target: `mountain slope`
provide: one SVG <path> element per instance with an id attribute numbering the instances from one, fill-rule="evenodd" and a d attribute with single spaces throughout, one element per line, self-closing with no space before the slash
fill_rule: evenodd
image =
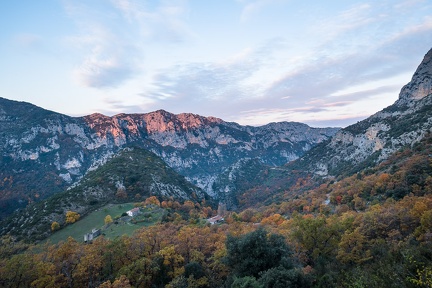
<path id="1" fill-rule="evenodd" d="M 217 197 L 220 202 L 225 203 L 228 210 L 234 210 L 239 207 L 238 195 L 247 190 L 262 183 L 262 180 L 266 178 L 265 173 L 269 168 L 269 166 L 263 164 L 257 159 L 242 159 L 225 170 L 215 179 L 212 189 L 217 193 L 218 197 Z"/>
<path id="2" fill-rule="evenodd" d="M 0 97 L 0 141 L 1 145 L 0 176 L 0 217 L 28 204 L 63 190 L 75 180 L 82 169 L 86 169 L 84 158 L 88 157 L 83 149 L 77 144 L 84 140 L 81 134 L 85 134 L 83 130 L 84 122 L 78 118 L 73 118 L 50 111 L 45 110 L 29 103 L 11 101 Z M 81 160 L 83 167 L 78 167 L 77 159 Z"/>
<path id="3" fill-rule="evenodd" d="M 299 157 L 316 144 L 329 138 L 339 129 L 335 128 L 312 128 L 304 124 L 283 122 L 270 124 L 260 127 L 243 126 L 212 117 L 204 117 L 192 114 L 181 114 L 177 115 L 161 110 L 145 114 L 121 114 L 110 117 L 98 114 L 75 118 L 42 109 L 31 104 L 0 98 L 0 185 L 0 218 L 6 216 L 16 209 L 48 197 L 63 190 L 79 180 L 88 172 L 105 163 L 107 159 L 125 147 L 136 146 L 152 151 L 163 159 L 168 165 L 213 196 L 217 197 L 216 192 L 212 190 L 213 184 L 218 175 L 242 158 L 258 158 L 262 163 L 270 165 L 281 165 Z"/>
<path id="4" fill-rule="evenodd" d="M 413 76 L 411 81 L 402 88 L 398 100 L 392 105 L 364 120 L 340 130 L 328 141 L 319 145 L 293 164 L 292 168 L 300 168 L 324 176 L 330 176 L 349 175 L 382 161 L 399 149 L 407 144 L 411 145 L 420 141 L 428 132 L 432 131 L 432 48 L 426 55 Z"/>
<path id="5" fill-rule="evenodd" d="M 392 105 L 364 120 L 340 130 L 330 139 L 326 140 L 309 150 L 300 158 L 285 165 L 282 169 L 264 170 L 256 174 L 260 182 L 250 187 L 249 183 L 244 188 L 236 186 L 236 194 L 230 194 L 239 205 L 241 209 L 258 205 L 268 205 L 294 199 L 326 182 L 328 178 L 340 181 L 351 176 L 355 178 L 359 172 L 366 172 L 381 163 L 386 163 L 389 158 L 400 153 L 401 149 L 409 149 L 419 144 L 430 143 L 429 136 L 432 131 L 432 48 L 426 55 L 414 74 L 411 81 L 402 88 L 398 100 Z M 388 188 L 388 195 L 394 198 L 402 197 L 413 189 L 410 185 L 416 182 L 424 186 L 424 181 L 412 181 L 412 177 L 406 181 L 408 186 Z M 417 160 L 418 163 L 427 163 L 429 159 Z"/>
<path id="6" fill-rule="evenodd" d="M 151 152 L 138 148 L 126 148 L 108 160 L 107 163 L 88 173 L 78 184 L 64 192 L 55 194 L 46 200 L 29 206 L 21 211 L 17 211 L 10 217 L 5 219 L 0 225 L 0 234 L 3 235 L 7 233 L 33 240 L 43 239 L 49 235 L 51 222 L 55 221 L 64 226 L 66 211 L 73 211 L 85 215 L 106 204 L 115 202 L 120 203 L 142 201 L 150 196 L 156 196 L 160 199 L 171 199 L 182 202 L 188 200 L 195 202 L 201 202 L 204 198 L 207 202 L 211 202 L 208 196 L 205 192 L 191 184 L 164 163 L 161 159 Z"/>
<path id="7" fill-rule="evenodd" d="M 227 168 L 243 158 L 257 158 L 263 163 L 269 165 L 282 165 L 299 157 L 312 147 L 333 135 L 339 128 L 312 128 L 304 124 L 291 122 L 272 123 L 261 127 L 242 126 L 235 123 L 224 122 L 220 119 L 212 117 L 203 117 L 198 115 L 186 113 L 176 115 L 160 110 L 146 114 L 120 114 L 112 117 L 108 117 L 98 114 L 84 117 L 90 128 L 97 132 L 91 137 L 95 139 L 102 139 L 101 143 L 109 147 L 134 143 L 152 151 L 161 157 L 173 168 L 194 183 L 212 195 L 216 194 L 212 188 L 215 177 Z"/>

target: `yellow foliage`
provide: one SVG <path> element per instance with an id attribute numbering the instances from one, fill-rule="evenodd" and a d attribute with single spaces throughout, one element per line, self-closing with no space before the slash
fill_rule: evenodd
<path id="1" fill-rule="evenodd" d="M 167 273 L 170 277 L 174 278 L 184 273 L 184 269 L 183 265 L 184 259 L 182 255 L 178 254 L 175 250 L 175 246 L 173 245 L 169 245 L 158 252 L 159 255 L 163 257 L 163 264 L 168 267 L 172 270 Z"/>
<path id="2" fill-rule="evenodd" d="M 66 214 L 66 223 L 74 223 L 80 219 L 80 215 L 76 212 L 72 211 L 67 211 Z"/>
<path id="3" fill-rule="evenodd" d="M 55 222 L 52 222 L 51 226 L 51 230 L 54 231 L 58 230 L 60 228 L 60 224 L 58 222 L 54 221 Z"/>
<path id="4" fill-rule="evenodd" d="M 284 222 L 284 218 L 279 214 L 277 213 L 265 218 L 261 221 L 261 224 L 265 224 L 278 225 L 282 224 Z"/>
<path id="5" fill-rule="evenodd" d="M 104 223 L 107 224 L 109 224 L 113 222 L 113 220 L 111 216 L 109 215 L 107 215 L 104 219 Z"/>

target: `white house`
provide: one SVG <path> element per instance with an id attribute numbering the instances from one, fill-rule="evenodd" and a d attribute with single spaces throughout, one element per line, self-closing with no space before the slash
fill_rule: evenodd
<path id="1" fill-rule="evenodd" d="M 140 209 L 137 207 L 135 208 L 134 208 L 126 212 L 130 217 L 134 217 L 138 215 L 140 213 Z"/>
<path id="2" fill-rule="evenodd" d="M 94 228 L 91 233 L 84 234 L 84 242 L 90 242 L 94 239 L 100 235 L 101 235 L 101 230 L 99 229 Z"/>
<path id="3" fill-rule="evenodd" d="M 223 220 L 224 222 L 224 217 L 220 216 L 221 215 L 217 215 L 213 217 L 206 220 L 212 225 L 222 222 Z"/>

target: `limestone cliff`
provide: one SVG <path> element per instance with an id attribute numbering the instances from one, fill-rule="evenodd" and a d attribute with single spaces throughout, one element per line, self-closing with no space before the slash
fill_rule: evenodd
<path id="1" fill-rule="evenodd" d="M 420 141 L 428 133 L 432 132 L 432 48 L 426 55 L 414 74 L 411 81 L 402 88 L 398 100 L 392 105 L 366 119 L 337 132 L 335 136 L 329 141 L 312 149 L 307 155 L 295 164 L 322 176 L 337 176 L 343 174 L 353 173 L 369 166 L 380 162 L 405 145 L 412 145 Z"/>
<path id="2" fill-rule="evenodd" d="M 0 97 L 0 139 L 2 156 L 0 164 L 0 207 L 3 214 L 9 213 L 15 209 L 62 191 L 77 182 L 88 172 L 96 169 L 125 147 L 136 146 L 152 151 L 160 157 L 171 167 L 211 195 L 216 196 L 213 187 L 213 183 L 219 174 L 240 160 L 255 158 L 267 165 L 282 165 L 299 157 L 316 144 L 329 138 L 339 129 L 335 128 L 312 128 L 304 124 L 283 122 L 270 124 L 259 127 L 243 126 L 212 117 L 205 117 L 188 113 L 176 115 L 162 110 L 144 114 L 120 114 L 110 117 L 100 114 L 94 114 L 83 117 L 72 117 L 45 110 L 28 103 L 12 101 Z"/>

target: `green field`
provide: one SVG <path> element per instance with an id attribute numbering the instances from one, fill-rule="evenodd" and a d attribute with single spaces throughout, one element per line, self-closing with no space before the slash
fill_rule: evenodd
<path id="1" fill-rule="evenodd" d="M 80 242 L 84 241 L 83 237 L 85 233 L 89 233 L 94 228 L 102 229 L 102 233 L 108 238 L 112 239 L 124 235 L 130 235 L 137 229 L 151 225 L 153 225 L 161 220 L 164 210 L 160 208 L 142 208 L 143 213 L 135 218 L 138 222 L 134 224 L 129 221 L 124 221 L 122 220 L 116 221 L 115 218 L 119 218 L 123 213 L 133 208 L 134 208 L 133 203 L 128 203 L 124 204 L 109 204 L 95 211 L 84 217 L 75 223 L 67 226 L 51 235 L 47 240 L 53 243 L 57 243 L 61 241 L 65 241 L 69 236 Z M 104 220 L 107 215 L 111 215 L 115 222 L 106 227 L 104 224 Z"/>

